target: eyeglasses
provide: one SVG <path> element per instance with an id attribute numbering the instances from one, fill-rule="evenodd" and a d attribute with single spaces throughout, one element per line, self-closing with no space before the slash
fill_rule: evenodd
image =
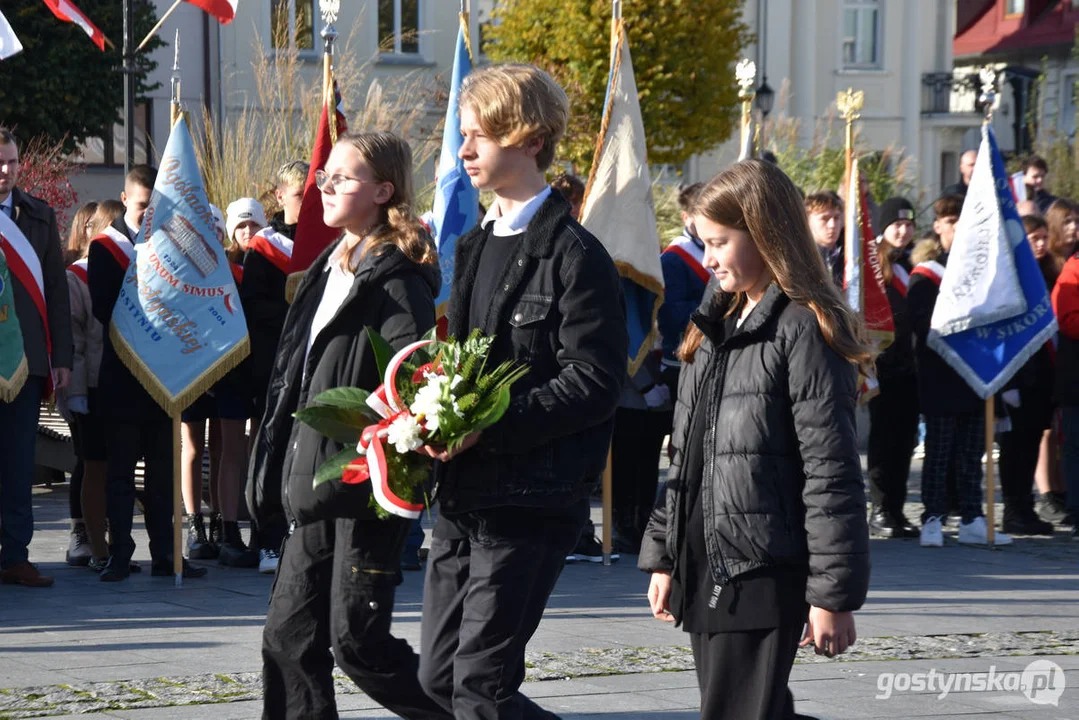
<path id="1" fill-rule="evenodd" d="M 317 170 L 315 176 L 315 183 L 317 188 L 323 193 L 336 194 L 344 194 L 358 190 L 359 186 L 370 181 L 354 178 L 337 174 L 331 176 L 322 170 Z M 350 183 L 356 183 L 355 190 Z"/>

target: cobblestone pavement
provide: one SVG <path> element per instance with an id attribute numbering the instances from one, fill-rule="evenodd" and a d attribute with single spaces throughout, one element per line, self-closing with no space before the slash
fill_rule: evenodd
<path id="1" fill-rule="evenodd" d="M 790 682 L 800 711 L 822 718 L 920 717 L 1079 718 L 1079 545 L 1060 532 L 1054 538 L 1018 538 L 1013 546 L 996 549 L 957 546 L 950 527 L 944 549 L 922 549 L 915 540 L 872 541 L 873 577 L 869 601 L 857 615 L 859 642 L 843 657 L 831 660 L 801 650 Z M 61 564 L 67 536 L 65 487 L 35 494 L 38 527 L 31 558 L 58 580 L 52 589 L 0 588 L 0 718 L 81 716 L 157 720 L 173 718 L 258 718 L 261 710 L 259 645 L 271 577 L 212 565 L 208 578 L 173 589 L 170 580 L 137 575 L 118 586 L 100 584 L 90 572 Z M 651 619 L 644 597 L 647 581 L 628 558 L 609 567 L 584 563 L 567 566 L 530 648 L 525 692 L 565 718 L 594 718 L 684 720 L 697 717 L 696 679 L 684 632 Z M 1037 704 L 1019 691 L 910 692 L 897 682 L 887 699 L 881 694 L 885 677 L 907 673 L 1021 673 L 1033 659 L 1050 660 L 1060 667 L 1066 685 L 1056 704 Z M 394 630 L 414 644 L 418 638 L 422 576 L 409 572 L 398 596 Z M 336 684 L 342 718 L 384 718 L 388 716 L 341 676 Z M 919 516 L 916 501 L 906 508 L 912 520 Z M 145 561 L 145 535 L 140 535 L 140 551 Z"/>

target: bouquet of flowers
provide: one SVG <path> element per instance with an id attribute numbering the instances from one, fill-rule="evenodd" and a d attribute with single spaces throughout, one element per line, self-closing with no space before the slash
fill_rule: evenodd
<path id="1" fill-rule="evenodd" d="M 348 484 L 372 482 L 371 505 L 382 519 L 391 515 L 413 519 L 419 516 L 425 505 L 424 487 L 430 471 L 431 458 L 414 451 L 426 445 L 457 449 L 468 436 L 492 425 L 504 415 L 510 404 L 510 386 L 527 373 L 528 368 L 508 361 L 488 370 L 486 361 L 494 338 L 475 331 L 461 343 L 454 339 L 438 340 L 434 332 L 396 352 L 380 335 L 368 327 L 367 331 L 383 383 L 374 392 L 352 387 L 332 388 L 314 397 L 311 405 L 298 411 L 295 417 L 325 436 L 349 446 L 325 462 L 315 473 L 314 487 L 336 480 Z"/>

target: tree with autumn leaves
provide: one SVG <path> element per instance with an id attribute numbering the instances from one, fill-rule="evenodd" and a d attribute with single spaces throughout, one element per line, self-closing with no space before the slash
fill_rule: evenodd
<path id="1" fill-rule="evenodd" d="M 628 34 L 648 148 L 649 163 L 682 164 L 693 155 L 713 149 L 727 139 L 737 126 L 739 106 L 733 68 L 752 36 L 741 18 L 742 0 L 624 0 L 622 13 Z M 500 0 L 483 35 L 485 54 L 494 61 L 528 62 L 544 68 L 565 87 L 572 106 L 571 122 L 559 151 L 560 158 L 571 163 L 578 174 L 588 174 L 601 121 L 609 69 L 611 0 Z"/>

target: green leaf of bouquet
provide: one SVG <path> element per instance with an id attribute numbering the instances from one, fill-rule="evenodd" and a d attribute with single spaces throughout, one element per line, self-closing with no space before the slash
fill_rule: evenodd
<path id="1" fill-rule="evenodd" d="M 376 364 L 380 378 L 384 377 L 387 368 L 395 353 L 393 347 L 376 331 L 372 327 L 367 327 L 366 331 L 375 356 Z"/>
<path id="2" fill-rule="evenodd" d="M 317 470 L 313 480 L 312 487 L 317 488 L 324 483 L 341 478 L 345 469 L 349 463 L 361 456 L 353 445 L 340 451 L 324 462 Z"/>
<path id="3" fill-rule="evenodd" d="M 338 442 L 355 444 L 358 440 L 362 429 L 369 424 L 368 417 L 359 411 L 322 405 L 308 407 L 295 412 L 295 418 L 327 437 Z"/>
<path id="4" fill-rule="evenodd" d="M 508 386 L 504 386 L 497 394 L 493 396 L 493 400 L 474 416 L 473 432 L 485 429 L 500 420 L 508 409 L 511 401 L 510 390 Z"/>
<path id="5" fill-rule="evenodd" d="M 438 337 L 437 332 L 438 330 L 437 325 L 433 327 L 426 333 L 425 333 L 421 339 L 426 340 L 438 342 Z"/>
<path id="6" fill-rule="evenodd" d="M 376 421 L 380 419 L 375 411 L 368 406 L 366 402 L 371 393 L 367 390 L 353 387 L 339 387 L 321 392 L 313 398 L 312 403 L 350 410 L 357 410 L 365 414 L 368 418 Z"/>

